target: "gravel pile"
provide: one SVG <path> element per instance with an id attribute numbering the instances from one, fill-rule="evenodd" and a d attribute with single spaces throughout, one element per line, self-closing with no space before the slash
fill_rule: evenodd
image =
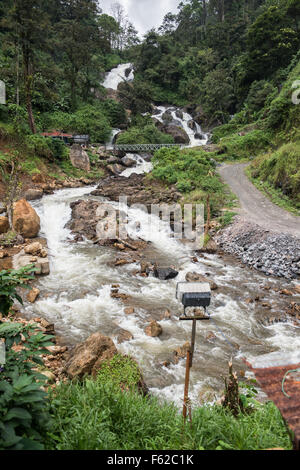
<path id="1" fill-rule="evenodd" d="M 293 237 L 290 235 L 272 232 L 263 229 L 257 225 L 247 222 L 237 216 L 233 225 L 229 226 L 216 236 L 215 240 L 222 249 L 227 252 L 238 256 L 242 262 L 268 275 L 283 277 L 289 279 L 295 279 L 300 276 L 300 239 Z"/>

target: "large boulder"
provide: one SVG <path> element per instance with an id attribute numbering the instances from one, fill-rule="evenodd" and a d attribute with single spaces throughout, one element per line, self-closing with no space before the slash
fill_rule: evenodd
<path id="1" fill-rule="evenodd" d="M 98 332 L 93 334 L 84 342 L 76 346 L 71 357 L 66 364 L 65 369 L 66 373 L 71 379 L 84 377 L 84 375 L 96 375 L 98 370 L 100 369 L 103 362 L 112 358 L 118 352 L 111 338 L 105 336 L 100 332 Z"/>
<path id="2" fill-rule="evenodd" d="M 38 234 L 40 230 L 40 219 L 36 212 L 30 204 L 24 198 L 14 203 L 13 210 L 13 226 L 14 230 L 24 237 L 27 238 L 35 238 Z"/>
<path id="3" fill-rule="evenodd" d="M 183 128 L 173 124 L 169 124 L 171 125 L 166 125 L 163 130 L 166 134 L 170 135 L 174 138 L 174 142 L 177 144 L 189 144 L 190 142 L 189 136 Z"/>
<path id="4" fill-rule="evenodd" d="M 73 144 L 70 150 L 70 158 L 72 165 L 76 168 L 83 170 L 87 172 L 90 172 L 90 162 L 88 154 L 83 149 L 80 144 Z"/>
<path id="5" fill-rule="evenodd" d="M 9 223 L 8 218 L 4 216 L 0 216 L 0 234 L 6 233 L 9 229 Z"/>

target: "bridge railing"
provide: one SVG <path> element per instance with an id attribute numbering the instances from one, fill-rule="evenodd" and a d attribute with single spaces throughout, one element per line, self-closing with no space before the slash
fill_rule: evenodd
<path id="1" fill-rule="evenodd" d="M 139 152 L 143 152 L 157 150 L 161 148 L 167 147 L 168 148 L 176 148 L 176 147 L 180 148 L 183 146 L 180 144 L 133 144 L 127 145 L 114 145 L 113 148 L 114 151 L 126 151 L 131 152 L 129 151 Z"/>

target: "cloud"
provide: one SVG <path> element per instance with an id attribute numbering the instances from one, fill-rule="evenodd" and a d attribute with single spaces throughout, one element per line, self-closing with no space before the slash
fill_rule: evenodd
<path id="1" fill-rule="evenodd" d="M 129 19 L 134 25 L 141 35 L 146 34 L 144 33 L 153 27 L 157 28 L 160 26 L 166 13 L 170 11 L 176 13 L 180 0 L 119 0 L 118 2 L 123 6 L 128 15 Z M 100 0 L 99 3 L 105 13 L 111 14 L 111 5 L 117 1 L 115 0 Z"/>

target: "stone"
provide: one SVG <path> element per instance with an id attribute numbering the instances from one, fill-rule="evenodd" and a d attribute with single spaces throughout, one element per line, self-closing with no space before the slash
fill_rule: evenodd
<path id="1" fill-rule="evenodd" d="M 26 297 L 27 299 L 30 303 L 34 303 L 38 296 L 39 296 L 40 292 L 41 291 L 37 288 L 32 288 L 30 292 L 28 293 Z"/>
<path id="2" fill-rule="evenodd" d="M 101 366 L 104 361 L 112 359 L 118 352 L 111 338 L 105 336 L 100 332 L 98 332 L 93 334 L 84 342 L 76 346 L 72 355 L 66 364 L 65 370 L 70 379 L 78 378 L 82 378 L 86 375 L 96 375 Z"/>
<path id="3" fill-rule="evenodd" d="M 83 149 L 80 144 L 73 144 L 70 150 L 70 158 L 72 165 L 76 168 L 83 170 L 87 172 L 90 172 L 90 162 L 88 154 Z"/>
<path id="4" fill-rule="evenodd" d="M 132 167 L 136 165 L 136 161 L 134 159 L 127 156 L 126 156 L 124 157 L 123 157 L 121 161 L 122 161 L 123 165 L 127 167 Z"/>
<path id="5" fill-rule="evenodd" d="M 38 189 L 32 188 L 33 189 L 29 189 L 25 192 L 24 197 L 27 201 L 40 199 L 43 195 L 43 191 L 42 189 Z"/>
<path id="6" fill-rule="evenodd" d="M 8 217 L 2 216 L 0 216 L 0 234 L 6 233 L 9 229 L 9 222 Z"/>
<path id="7" fill-rule="evenodd" d="M 209 341 L 213 341 L 217 339 L 216 335 L 213 332 L 209 331 L 206 336 L 206 340 Z"/>
<path id="8" fill-rule="evenodd" d="M 166 309 L 161 318 L 163 320 L 167 319 L 171 319 L 171 312 L 167 309 Z"/>
<path id="9" fill-rule="evenodd" d="M 293 292 L 290 291 L 286 289 L 284 289 L 280 291 L 280 294 L 283 295 L 289 296 L 293 296 Z"/>
<path id="10" fill-rule="evenodd" d="M 13 210 L 13 226 L 16 232 L 17 232 L 24 237 L 29 238 L 35 238 L 38 234 L 40 230 L 40 219 L 36 212 L 29 203 L 24 198 L 14 203 Z"/>
<path id="11" fill-rule="evenodd" d="M 37 255 L 43 250 L 43 248 L 42 244 L 38 242 L 35 242 L 25 247 L 24 250 L 26 254 Z"/>
<path id="12" fill-rule="evenodd" d="M 124 309 L 124 313 L 127 315 L 130 315 L 134 313 L 135 311 L 136 310 L 132 307 L 127 307 Z"/>
<path id="13" fill-rule="evenodd" d="M 108 165 L 107 168 L 112 174 L 117 176 L 124 171 L 124 167 L 121 165 L 117 163 L 116 163 L 112 165 Z"/>
<path id="14" fill-rule="evenodd" d="M 300 294 L 300 284 L 296 285 L 295 284 L 294 288 L 296 292 L 296 293 Z"/>
<path id="15" fill-rule="evenodd" d="M 189 144 L 190 140 L 188 135 L 183 128 L 180 127 L 171 123 L 164 126 L 163 130 L 165 133 L 170 135 L 174 138 L 174 142 L 177 144 Z"/>
<path id="16" fill-rule="evenodd" d="M 162 328 L 157 321 L 154 320 L 150 322 L 150 323 L 144 330 L 146 335 L 152 337 L 157 337 L 161 335 L 163 331 Z"/>
<path id="17" fill-rule="evenodd" d="M 162 280 L 166 280 L 173 279 L 177 277 L 179 273 L 174 269 L 170 267 L 171 268 L 160 268 L 156 266 L 154 269 L 154 276 L 159 279 Z"/>
<path id="18" fill-rule="evenodd" d="M 129 341 L 135 338 L 133 336 L 129 331 L 125 330 L 121 330 L 117 337 L 117 340 L 119 344 L 123 344 L 121 343 Z"/>
<path id="19" fill-rule="evenodd" d="M 187 342 L 182 346 L 177 348 L 177 349 L 173 351 L 173 361 L 176 365 L 179 361 L 179 359 L 185 358 L 187 354 L 187 351 L 190 350 L 191 345 L 189 344 L 191 343 Z"/>
<path id="20" fill-rule="evenodd" d="M 186 281 L 189 282 L 198 282 L 209 283 L 210 285 L 211 290 L 215 290 L 218 289 L 218 285 L 212 280 L 201 274 L 193 272 L 190 272 L 186 274 Z"/>

